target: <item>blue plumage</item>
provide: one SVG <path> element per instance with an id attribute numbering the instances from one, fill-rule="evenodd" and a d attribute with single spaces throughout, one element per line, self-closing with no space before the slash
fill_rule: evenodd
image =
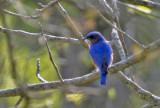
<path id="1" fill-rule="evenodd" d="M 94 62 L 93 63 L 99 68 L 100 74 L 100 84 L 104 85 L 105 84 L 106 84 L 107 79 L 106 75 L 108 74 L 108 68 L 112 62 L 113 59 L 112 54 L 112 49 L 108 41 L 106 41 L 104 37 L 98 32 L 94 32 L 96 31 L 89 33 L 86 38 L 90 41 L 90 47 L 89 52 Z"/>

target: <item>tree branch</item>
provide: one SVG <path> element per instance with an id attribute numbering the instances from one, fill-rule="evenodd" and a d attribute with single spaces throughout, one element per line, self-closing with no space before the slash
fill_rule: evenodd
<path id="1" fill-rule="evenodd" d="M 53 6 L 62 0 L 53 0 L 51 1 L 46 5 L 42 5 L 41 3 L 42 8 L 41 9 L 37 9 L 35 10 L 35 14 L 39 14 L 43 12 L 47 9 L 51 7 L 52 6 Z"/>
<path id="2" fill-rule="evenodd" d="M 63 79 L 59 71 L 57 66 L 54 61 L 52 57 L 52 54 L 48 45 L 48 43 L 46 37 L 42 34 L 44 34 L 42 25 L 41 24 L 40 22 L 39 25 L 41 29 L 41 35 L 42 35 L 46 45 L 49 56 L 51 62 L 56 71 L 58 77 L 62 83 L 64 83 Z"/>
<path id="3" fill-rule="evenodd" d="M 4 28 L 0 26 L 0 31 L 4 33 L 8 33 L 16 35 L 21 35 L 31 37 L 36 37 L 37 38 L 41 36 L 41 33 L 32 33 L 21 30 L 16 30 Z M 78 39 L 72 38 L 61 37 L 50 35 L 44 34 L 44 37 L 45 35 L 47 39 L 50 40 L 54 41 L 65 42 L 74 44 L 79 45 L 80 43 Z"/>
<path id="4" fill-rule="evenodd" d="M 20 14 L 15 13 L 7 10 L 3 9 L 4 12 L 11 15 L 20 17 L 26 19 L 36 19 L 40 17 L 38 16 L 28 16 Z"/>
<path id="5" fill-rule="evenodd" d="M 82 34 L 78 29 L 76 25 L 72 20 L 67 12 L 59 2 L 58 3 L 58 7 L 61 12 L 61 13 L 67 21 L 65 22 L 70 22 L 71 25 L 69 26 L 71 27 L 73 31 L 76 35 L 75 35 L 83 46 L 86 48 L 88 48 L 88 45 L 85 43 L 84 38 Z"/>
<path id="6" fill-rule="evenodd" d="M 115 45 L 118 50 L 121 60 L 125 60 L 127 57 L 128 56 L 126 46 L 124 42 L 123 36 L 121 32 L 119 32 L 113 28 L 112 31 L 112 33 L 111 33 L 113 41 Z M 113 0 L 112 3 L 114 6 L 113 7 L 114 13 L 116 17 L 116 21 L 114 22 L 113 23 L 114 26 L 120 29 L 120 27 L 118 15 L 118 10 L 116 0 Z M 125 75 L 127 75 L 130 79 L 131 77 L 133 81 L 134 80 L 133 75 L 133 74 L 130 69 L 130 68 L 131 67 L 125 69 Z M 120 38 L 121 36 L 122 38 L 123 39 Z"/>
<path id="7" fill-rule="evenodd" d="M 137 84 L 127 77 L 121 72 L 118 72 L 118 75 L 122 82 L 124 83 L 134 90 L 134 93 L 135 91 L 137 95 L 138 93 L 138 95 L 141 99 L 151 103 L 154 103 L 154 105 L 159 106 L 160 106 L 160 97 L 157 96 L 146 90 L 145 90 L 139 86 L 137 85 L 139 84 Z"/>
<path id="8" fill-rule="evenodd" d="M 20 103 L 22 102 L 23 98 L 21 95 L 20 97 L 16 103 L 13 108 L 17 108 Z"/>
<path id="9" fill-rule="evenodd" d="M 28 90 L 36 92 L 39 91 L 49 90 L 58 88 L 62 86 L 69 85 L 74 85 L 78 86 L 82 85 L 87 84 L 96 80 L 99 78 L 99 72 L 92 72 L 92 73 L 79 77 L 74 78 L 70 79 L 64 79 L 64 84 L 63 84 L 59 81 L 50 82 L 46 83 L 32 84 L 27 85 L 25 88 Z M 139 62 L 145 58 L 148 55 L 154 51 L 160 49 L 160 39 L 154 42 L 144 49 L 139 51 L 138 53 L 129 57 L 125 60 L 119 62 L 112 65 L 109 69 L 110 74 L 113 74 L 126 68 Z M 0 97 L 5 97 L 16 96 L 21 95 L 20 88 L 14 88 L 10 89 L 1 89 L 0 92 Z M 147 98 L 151 99 L 149 98 L 157 99 L 157 105 L 158 103 L 159 105 L 160 101 L 159 97 L 155 96 L 156 95 L 150 94 L 152 95 Z M 132 81 L 131 84 L 136 84 L 134 82 L 132 83 Z M 130 86 L 132 87 L 134 85 Z"/>
<path id="10" fill-rule="evenodd" d="M 38 38 L 41 37 L 41 33 L 32 33 L 21 30 L 16 30 L 4 28 L 0 26 L 0 31 L 4 33 L 7 33 L 5 32 L 10 33 L 16 35 L 25 36 L 34 38 Z M 51 41 L 63 42 L 64 43 L 69 43 L 77 45 L 80 45 L 81 44 L 79 40 L 75 38 L 69 38 L 65 37 L 57 36 L 52 35 L 44 34 L 47 39 Z M 110 44 L 113 45 L 113 43 L 114 42 L 110 41 Z"/>

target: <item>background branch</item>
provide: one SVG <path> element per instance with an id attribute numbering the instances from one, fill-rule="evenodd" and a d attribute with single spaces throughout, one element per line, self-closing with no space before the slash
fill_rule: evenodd
<path id="1" fill-rule="evenodd" d="M 37 9 L 35 10 L 35 14 L 39 14 L 43 12 L 52 6 L 56 5 L 57 3 L 61 1 L 62 0 L 54 0 L 50 1 L 47 5 L 42 5 L 41 3 L 42 8 L 41 9 Z"/>
<path id="2" fill-rule="evenodd" d="M 40 22 L 39 25 L 41 29 L 41 35 L 42 35 L 45 42 L 45 44 L 47 48 L 50 60 L 52 64 L 56 71 L 58 77 L 62 83 L 64 83 L 63 79 L 58 69 L 58 68 L 55 63 L 52 57 L 52 54 L 48 45 L 47 39 L 46 38 L 44 34 L 43 36 L 43 28 Z"/>
<path id="3" fill-rule="evenodd" d="M 73 31 L 76 35 L 75 35 L 83 46 L 86 48 L 88 48 L 88 47 L 84 40 L 83 41 L 84 38 L 82 34 L 78 29 L 76 25 L 72 20 L 67 12 L 58 1 L 58 7 L 56 8 L 60 8 L 58 9 L 62 12 L 61 13 L 67 21 L 65 22 L 70 22 L 71 25 L 69 26 L 71 27 Z"/>
<path id="4" fill-rule="evenodd" d="M 32 33 L 21 30 L 15 30 L 4 28 L 0 26 L 0 31 L 4 33 L 8 33 L 16 35 L 20 35 L 32 37 L 37 37 L 35 38 L 40 37 L 41 37 L 41 33 Z M 44 34 L 44 35 L 48 40 L 57 41 L 70 43 L 78 45 L 79 44 L 81 43 L 77 40 L 79 39 L 72 38 L 69 38 L 56 36 Z"/>
<path id="5" fill-rule="evenodd" d="M 20 103 L 22 102 L 23 98 L 21 95 L 20 97 L 14 106 L 14 108 L 17 108 Z"/>
<path id="6" fill-rule="evenodd" d="M 3 9 L 4 13 L 5 13 L 15 16 L 20 17 L 26 19 L 36 19 L 40 17 L 38 16 L 28 16 L 15 13 L 7 10 Z"/>

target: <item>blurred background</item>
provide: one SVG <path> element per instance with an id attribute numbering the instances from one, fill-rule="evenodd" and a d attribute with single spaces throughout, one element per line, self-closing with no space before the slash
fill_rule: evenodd
<path id="1" fill-rule="evenodd" d="M 118 79 L 115 74 L 108 77 L 108 82 L 106 86 L 99 85 L 99 80 L 98 80 L 86 85 L 78 87 L 71 87 L 68 89 L 73 89 L 73 93 L 68 92 L 64 89 L 59 89 L 35 93 L 37 98 L 30 99 L 29 107 L 31 108 L 99 108 L 97 107 L 106 108 L 139 108 L 147 103 L 142 100 L 129 88 Z M 27 84 L 40 83 L 36 76 L 37 62 L 37 58 L 40 58 L 41 62 L 40 73 L 42 77 L 48 81 L 54 81 L 59 80 L 56 74 L 55 70 L 50 61 L 45 44 L 38 38 L 33 38 L 25 36 L 11 34 L 10 40 L 11 40 L 13 47 L 13 54 L 16 64 L 16 70 L 19 75 L 21 81 Z M 42 13 L 38 19 L 27 19 L 7 14 L 2 14 L 0 11 L 0 26 L 5 27 L 3 18 L 5 17 L 7 27 L 11 29 L 22 30 L 29 32 L 37 33 L 41 32 L 38 22 L 42 23 L 44 29 L 44 33 L 59 36 L 75 38 L 75 32 L 70 28 L 70 24 L 65 19 L 57 8 L 54 6 Z M 54 59 L 64 79 L 78 77 L 90 73 L 94 68 L 88 52 L 82 45 L 77 45 L 55 41 L 48 41 Z M 108 41 L 112 40 L 111 35 L 112 27 L 105 23 L 96 11 L 90 5 L 94 5 L 105 17 L 106 15 L 105 10 L 98 0 L 68 0 L 60 2 L 66 10 L 82 34 L 85 36 L 91 31 L 98 31 L 102 33 Z M 156 17 L 142 13 L 119 4 L 118 5 L 120 25 L 123 31 L 127 33 L 142 44 L 147 45 L 160 38 L 160 19 Z M 159 96 L 160 92 L 160 51 L 155 51 L 144 60 L 132 66 L 132 69 L 136 83 L 143 88 Z M 8 46 L 6 33 L 5 34 L 0 31 L 0 89 L 12 88 L 16 87 L 11 76 L 11 67 L 10 52 Z M 12 3 L 5 4 L 7 0 L 0 0 L 0 10 L 5 9 L 17 13 L 25 15 L 34 15 L 35 9 L 41 8 L 37 3 L 47 4 L 51 0 L 12 0 Z M 4 108 L 13 107 L 19 98 L 18 96 L 14 97 L 0 98 L 0 108 Z M 127 48 L 128 54 L 131 55 L 140 50 L 132 41 L 125 37 L 124 38 Z M 157 9 L 150 8 L 136 5 L 140 9 L 151 12 L 155 12 L 160 15 Z M 114 53 L 114 63 L 120 61 L 120 58 L 116 48 L 113 45 Z M 18 106 L 22 108 L 26 101 L 22 101 Z M 50 93 L 50 95 L 44 96 L 46 93 Z"/>

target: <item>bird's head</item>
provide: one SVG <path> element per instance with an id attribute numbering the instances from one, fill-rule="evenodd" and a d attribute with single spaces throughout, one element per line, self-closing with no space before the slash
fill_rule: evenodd
<path id="1" fill-rule="evenodd" d="M 96 31 L 92 31 L 94 32 L 90 32 L 85 39 L 89 40 L 91 44 L 101 41 L 105 40 L 101 33 L 100 33 Z"/>

